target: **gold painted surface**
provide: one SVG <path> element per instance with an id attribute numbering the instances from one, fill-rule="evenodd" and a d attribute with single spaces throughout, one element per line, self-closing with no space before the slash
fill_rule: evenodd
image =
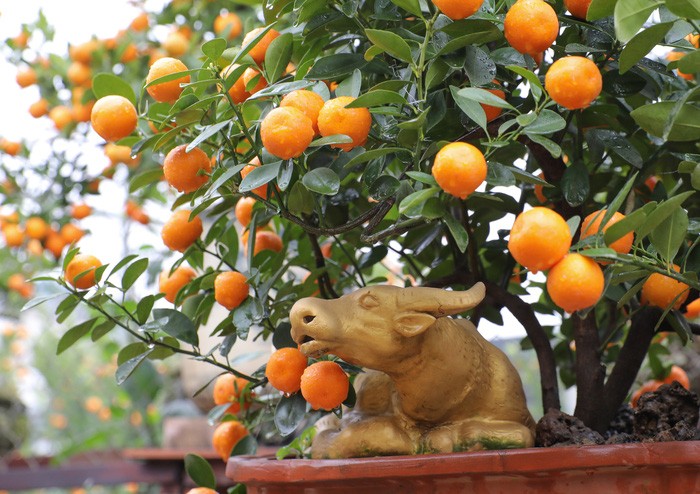
<path id="1" fill-rule="evenodd" d="M 534 422 L 527 408 L 520 376 L 503 352 L 483 338 L 469 320 L 447 317 L 473 308 L 483 299 L 485 291 L 483 283 L 478 283 L 468 291 L 448 291 L 436 288 L 379 286 L 367 287 L 334 300 L 310 298 L 299 300 L 291 310 L 292 336 L 306 355 L 317 357 L 326 354 L 334 354 L 348 362 L 371 370 L 359 376 L 355 383 L 357 394 L 356 406 L 339 420 L 334 417 L 324 419 L 312 447 L 312 458 L 341 458 L 526 447 L 534 446 Z"/>

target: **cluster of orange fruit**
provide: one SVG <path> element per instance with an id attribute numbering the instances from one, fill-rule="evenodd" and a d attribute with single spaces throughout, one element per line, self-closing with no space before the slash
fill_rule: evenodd
<path id="1" fill-rule="evenodd" d="M 349 390 L 349 378 L 340 365 L 331 361 L 319 361 L 309 365 L 307 357 L 297 348 L 288 347 L 275 350 L 267 362 L 265 375 L 270 385 L 288 396 L 301 391 L 303 398 L 315 409 L 332 410 L 340 406 L 347 397 Z M 243 410 L 249 409 L 255 395 L 250 390 L 250 382 L 241 377 L 237 377 L 232 374 L 223 374 L 216 379 L 213 390 L 213 398 L 216 405 L 229 405 L 225 414 L 236 416 Z M 224 421 L 215 428 L 211 444 L 225 462 L 237 443 L 249 433 L 242 421 L 227 416 Z"/>
<path id="2" fill-rule="evenodd" d="M 566 221 L 557 213 L 545 207 L 535 207 L 517 216 L 510 233 L 508 247 L 514 259 L 524 267 L 534 272 L 549 270 L 547 276 L 547 290 L 553 302 L 559 307 L 570 313 L 591 307 L 600 299 L 604 289 L 604 277 L 601 265 L 590 258 L 578 253 L 569 253 L 572 236 Z M 659 273 L 654 273 L 643 283 L 641 297 L 642 303 L 662 308 L 666 308 L 672 304 L 677 310 L 688 296 L 689 286 Z M 605 226 L 600 226 L 606 213 L 604 209 L 589 214 L 581 224 L 580 239 L 604 233 L 608 228 L 626 217 L 621 213 L 615 212 Z M 634 239 L 634 233 L 630 232 L 607 246 L 619 254 L 626 254 L 630 252 Z M 674 270 L 678 273 L 679 267 L 674 265 Z"/>

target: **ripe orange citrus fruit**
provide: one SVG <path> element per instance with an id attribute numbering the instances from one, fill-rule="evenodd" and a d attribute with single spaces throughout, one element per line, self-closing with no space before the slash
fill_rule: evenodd
<path id="1" fill-rule="evenodd" d="M 242 197 L 236 204 L 234 212 L 236 217 L 239 222 L 243 227 L 247 227 L 251 220 L 253 207 L 256 201 L 254 198 L 248 197 Z"/>
<path id="2" fill-rule="evenodd" d="M 267 364 L 265 374 L 269 382 L 274 388 L 287 394 L 295 393 L 301 389 L 301 377 L 308 365 L 307 358 L 301 351 L 296 348 L 282 348 L 275 351 L 270 357 Z"/>
<path id="3" fill-rule="evenodd" d="M 670 384 L 676 380 L 682 386 L 686 389 L 690 390 L 690 380 L 687 373 L 684 369 L 677 365 L 673 365 L 667 377 L 663 379 L 663 383 Z"/>
<path id="4" fill-rule="evenodd" d="M 687 304 L 685 311 L 685 317 L 689 319 L 694 319 L 700 317 L 700 298 L 697 298 L 691 302 Z"/>
<path id="5" fill-rule="evenodd" d="M 485 180 L 487 173 L 487 165 L 483 153 L 473 145 L 462 142 L 452 142 L 440 149 L 435 157 L 431 173 L 442 190 L 454 196 L 464 199 L 478 188 Z"/>
<path id="6" fill-rule="evenodd" d="M 67 244 L 67 243 L 61 234 L 51 231 L 45 240 L 44 245 L 45 249 L 49 251 L 53 255 L 55 259 L 59 259 L 61 256 L 63 250 Z"/>
<path id="7" fill-rule="evenodd" d="M 177 296 L 181 289 L 197 276 L 192 268 L 185 266 L 179 266 L 170 274 L 168 269 L 162 272 L 159 277 L 159 292 L 165 294 L 165 299 L 174 304 Z"/>
<path id="8" fill-rule="evenodd" d="M 24 232 L 18 225 L 14 224 L 8 224 L 3 227 L 2 231 L 5 238 L 5 242 L 7 247 L 17 247 L 21 246 L 24 240 Z"/>
<path id="9" fill-rule="evenodd" d="M 166 181 L 178 191 L 188 193 L 196 190 L 207 182 L 209 178 L 207 174 L 211 172 L 211 164 L 210 159 L 205 152 L 198 148 L 193 148 L 190 152 L 186 152 L 187 145 L 179 145 L 171 150 L 165 157 L 163 165 L 163 170 Z"/>
<path id="10" fill-rule="evenodd" d="M 327 410 L 331 410 L 341 405 L 347 397 L 349 389 L 349 379 L 338 363 L 330 361 L 319 361 L 307 367 L 304 371 L 301 377 L 301 391 L 304 398 L 311 406 L 315 410 L 322 409 Z"/>
<path id="11" fill-rule="evenodd" d="M 147 92 L 158 102 L 174 103 L 179 97 L 183 89 L 179 84 L 185 84 L 190 82 L 190 75 L 186 74 L 179 78 L 173 80 L 152 85 L 146 88 Z M 148 84 L 162 77 L 188 70 L 184 63 L 175 58 L 169 57 L 164 57 L 154 62 L 150 68 L 145 82 Z"/>
<path id="12" fill-rule="evenodd" d="M 88 205 L 83 203 L 81 204 L 74 204 L 71 208 L 71 216 L 75 219 L 82 219 L 88 216 L 92 213 L 92 208 Z"/>
<path id="13" fill-rule="evenodd" d="M 171 250 L 182 252 L 186 250 L 198 240 L 203 231 L 202 221 L 198 215 L 190 220 L 191 210 L 185 209 L 180 210 L 175 211 L 165 223 L 161 231 L 161 237 L 165 245 Z"/>
<path id="14" fill-rule="evenodd" d="M 566 8 L 573 16 L 584 20 L 586 19 L 588 10 L 592 0 L 564 0 L 564 4 Z"/>
<path id="15" fill-rule="evenodd" d="M 249 291 L 249 286 L 245 276 L 239 272 L 230 271 L 219 273 L 216 277 L 214 283 L 214 288 L 215 300 L 229 311 L 237 307 L 248 297 Z"/>
<path id="16" fill-rule="evenodd" d="M 223 461 L 227 461 L 236 444 L 249 433 L 242 423 L 234 420 L 231 421 L 224 422 L 217 426 L 213 434 L 212 443 L 214 449 L 219 455 Z"/>
<path id="17" fill-rule="evenodd" d="M 253 256 L 265 250 L 271 250 L 278 253 L 282 251 L 284 246 L 281 237 L 272 231 L 264 230 L 256 230 L 255 241 Z M 248 236 L 246 231 L 242 236 L 243 245 L 247 252 L 247 243 Z"/>
<path id="18" fill-rule="evenodd" d="M 245 178 L 249 173 L 259 165 L 259 161 L 255 157 L 252 161 L 241 170 L 241 179 Z M 264 184 L 256 188 L 251 191 L 256 195 L 262 198 L 267 198 L 267 184 Z"/>
<path id="19" fill-rule="evenodd" d="M 280 107 L 292 107 L 304 113 L 311 121 L 314 134 L 319 134 L 318 123 L 318 119 L 321 108 L 324 106 L 324 100 L 320 95 L 312 91 L 306 90 L 296 90 L 284 96 L 280 103 Z"/>
<path id="20" fill-rule="evenodd" d="M 189 490 L 186 494 L 217 494 L 219 493 L 215 490 L 209 488 L 203 487 L 197 487 Z"/>
<path id="21" fill-rule="evenodd" d="M 180 57 L 186 54 L 189 49 L 189 40 L 182 32 L 176 31 L 172 31 L 166 36 L 161 45 L 162 47 L 170 57 Z"/>
<path id="22" fill-rule="evenodd" d="M 92 56 L 94 52 L 99 48 L 99 42 L 95 38 L 86 42 L 79 44 L 69 46 L 69 57 L 74 61 L 86 64 L 90 64 L 92 60 Z"/>
<path id="23" fill-rule="evenodd" d="M 78 289 L 88 289 L 95 285 L 95 269 L 103 265 L 95 256 L 84 254 L 76 254 L 66 267 L 65 272 L 65 277 L 66 281 Z M 82 273 L 87 273 L 77 279 L 75 278 Z"/>
<path id="24" fill-rule="evenodd" d="M 125 211 L 128 216 L 135 221 L 145 225 L 149 224 L 150 218 L 147 213 L 144 212 L 141 206 L 134 202 L 135 201 L 128 200 L 125 205 Z"/>
<path id="25" fill-rule="evenodd" d="M 73 117 L 71 109 L 64 105 L 59 105 L 52 108 L 49 112 L 49 117 L 53 122 L 56 128 L 60 131 L 67 127 L 73 121 Z"/>
<path id="26" fill-rule="evenodd" d="M 336 134 L 341 134 L 346 135 L 352 138 L 352 143 L 335 144 L 330 147 L 339 148 L 347 152 L 355 147 L 362 146 L 366 143 L 370 130 L 372 122 L 371 114 L 367 108 L 346 108 L 344 107 L 356 99 L 349 96 L 340 96 L 325 102 L 318 115 L 318 128 L 321 135 L 325 137 Z"/>
<path id="27" fill-rule="evenodd" d="M 582 221 L 580 238 L 581 240 L 601 232 L 600 225 L 606 212 L 605 208 L 590 214 Z M 634 232 L 628 233 L 608 246 L 621 254 L 627 254 L 631 249 L 634 238 Z M 621 213 L 615 212 L 613 216 L 601 231 L 604 232 L 611 226 L 626 217 Z"/>
<path id="28" fill-rule="evenodd" d="M 45 220 L 37 216 L 28 218 L 25 225 L 25 232 L 28 237 L 34 239 L 43 240 L 49 232 L 49 227 Z"/>
<path id="29" fill-rule="evenodd" d="M 108 141 L 115 141 L 121 139 L 130 135 L 136 128 L 138 117 L 135 106 L 125 97 L 117 95 L 108 95 L 96 101 L 92 109 L 91 116 L 91 121 L 93 129 L 103 138 Z"/>
<path id="30" fill-rule="evenodd" d="M 141 159 L 139 155 L 132 157 L 132 150 L 129 146 L 117 145 L 113 143 L 107 143 L 104 148 L 105 155 L 109 158 L 111 165 L 115 166 L 120 163 L 124 163 L 131 168 L 137 167 Z"/>
<path id="31" fill-rule="evenodd" d="M 534 194 L 539 203 L 543 204 L 547 203 L 548 200 L 546 196 L 544 195 L 543 190 L 544 186 L 539 184 L 535 184 L 534 187 Z M 544 174 L 543 172 L 539 172 L 537 176 L 542 179 L 544 180 L 545 179 Z"/>
<path id="32" fill-rule="evenodd" d="M 129 27 L 132 31 L 140 32 L 144 31 L 148 28 L 150 24 L 149 17 L 147 12 L 142 12 L 135 17 L 130 24 Z"/>
<path id="33" fill-rule="evenodd" d="M 242 75 L 233 83 L 228 92 L 234 103 L 240 104 L 247 100 L 251 93 L 246 90 L 246 84 Z M 239 64 L 232 64 L 223 69 L 220 74 L 222 78 L 226 79 L 228 75 L 238 68 Z"/>
<path id="34" fill-rule="evenodd" d="M 551 268 L 547 276 L 547 290 L 554 303 L 559 307 L 570 313 L 593 306 L 599 300 L 604 288 L 604 275 L 599 265 L 592 259 L 576 253 L 572 253 L 567 255 Z"/>
<path id="35" fill-rule="evenodd" d="M 216 17 L 213 24 L 214 32 L 218 35 L 222 35 L 227 34 L 227 39 L 231 40 L 239 36 L 242 31 L 242 22 L 238 15 L 232 12 L 226 12 L 228 13 L 223 13 Z"/>
<path id="36" fill-rule="evenodd" d="M 254 94 L 267 87 L 268 83 L 262 74 L 257 70 L 249 66 L 244 72 L 241 78 L 243 79 L 244 87 L 250 94 Z M 253 82 L 255 78 L 256 82 Z"/>
<path id="37" fill-rule="evenodd" d="M 236 414 L 241 411 L 241 401 L 243 404 L 243 408 L 248 410 L 252 401 L 252 394 L 246 390 L 246 386 L 250 383 L 245 379 L 228 373 L 220 376 L 214 381 L 213 395 L 213 399 L 216 405 L 222 405 L 231 403 L 231 406 L 227 409 L 227 413 Z"/>
<path id="38" fill-rule="evenodd" d="M 49 108 L 47 99 L 42 98 L 30 105 L 29 110 L 30 115 L 35 118 L 39 118 L 43 116 L 48 114 Z"/>
<path id="39" fill-rule="evenodd" d="M 67 223 L 61 227 L 60 233 L 60 237 L 63 241 L 65 245 L 75 243 L 79 241 L 83 237 L 85 233 L 82 229 L 71 223 Z"/>
<path id="40" fill-rule="evenodd" d="M 595 63 L 585 57 L 575 56 L 566 56 L 554 62 L 549 69 L 545 77 L 545 88 L 552 99 L 560 105 L 570 110 L 586 108 L 598 97 L 602 89 L 602 77 L 598 68 Z"/>
<path id="41" fill-rule="evenodd" d="M 481 105 L 486 115 L 487 122 L 490 122 L 499 117 L 502 112 L 502 108 L 494 106 L 482 104 Z M 505 92 L 500 89 L 487 89 L 487 91 L 500 98 L 505 100 Z M 491 81 L 495 84 L 501 84 L 496 80 Z"/>
<path id="42" fill-rule="evenodd" d="M 304 152 L 312 141 L 315 133 L 313 129 L 312 122 L 304 113 L 294 107 L 280 107 L 272 110 L 263 119 L 260 126 L 260 133 L 263 145 L 269 153 L 282 159 L 296 158 Z"/>
<path id="43" fill-rule="evenodd" d="M 281 34 L 274 29 L 270 29 L 248 53 L 258 65 L 264 61 L 267 50 L 271 42 Z M 242 48 L 244 48 L 253 41 L 253 39 L 263 31 L 263 27 L 252 29 L 243 39 L 242 44 Z"/>
<path id="44" fill-rule="evenodd" d="M 67 79 L 73 84 L 78 86 L 82 86 L 91 81 L 92 76 L 92 72 L 89 66 L 80 62 L 74 62 L 70 64 L 67 70 Z"/>
<path id="45" fill-rule="evenodd" d="M 535 272 L 551 268 L 565 256 L 570 248 L 572 239 L 569 228 L 565 220 L 557 213 L 545 207 L 535 207 L 518 215 L 511 229 L 508 247 L 515 260 L 528 269 Z"/>
<path id="46" fill-rule="evenodd" d="M 557 38 L 559 31 L 559 22 L 555 11 L 550 5 L 542 0 L 518 0 L 507 12 L 504 22 L 504 34 L 509 44 L 515 49 L 521 53 L 530 55 L 534 57 L 549 48 Z"/>
<path id="47" fill-rule="evenodd" d="M 477 12 L 483 3 L 483 0 L 432 0 L 434 5 L 444 14 L 452 20 L 457 20 L 469 17 Z"/>
<path id="48" fill-rule="evenodd" d="M 647 304 L 665 309 L 673 303 L 673 308 L 678 309 L 687 298 L 689 286 L 664 275 L 657 273 L 652 273 L 642 286 L 641 299 L 642 303 Z M 674 263 L 673 267 L 674 271 L 680 272 L 680 267 Z"/>
<path id="49" fill-rule="evenodd" d="M 29 67 L 18 70 L 16 76 L 16 81 L 19 86 L 25 88 L 32 85 L 37 83 L 38 79 L 36 72 L 33 68 Z"/>

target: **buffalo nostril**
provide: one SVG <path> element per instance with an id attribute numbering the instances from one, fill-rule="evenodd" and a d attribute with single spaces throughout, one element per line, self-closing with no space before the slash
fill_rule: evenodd
<path id="1" fill-rule="evenodd" d="M 303 322 L 306 324 L 308 324 L 312 322 L 315 318 L 315 316 L 313 315 L 307 315 L 303 317 Z"/>

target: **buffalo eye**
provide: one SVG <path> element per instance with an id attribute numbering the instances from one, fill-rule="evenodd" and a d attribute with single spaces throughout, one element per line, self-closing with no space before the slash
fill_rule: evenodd
<path id="1" fill-rule="evenodd" d="M 380 305 L 378 299 L 370 293 L 366 293 L 360 298 L 359 302 L 360 306 L 366 309 L 371 309 L 376 307 Z"/>

